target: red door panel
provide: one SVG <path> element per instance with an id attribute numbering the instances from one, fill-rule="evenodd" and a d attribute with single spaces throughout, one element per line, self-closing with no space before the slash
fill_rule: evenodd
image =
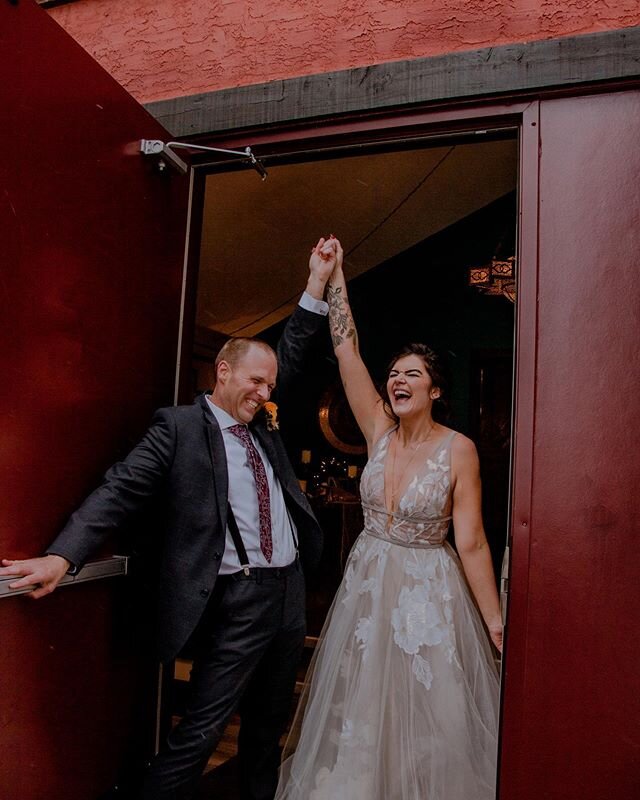
<path id="1" fill-rule="evenodd" d="M 2 301 L 0 416 L 0 555 L 18 558 L 40 553 L 113 459 L 124 454 L 144 428 L 154 407 L 172 402 L 177 344 L 188 177 L 158 174 L 136 151 L 139 138 L 165 138 L 168 134 L 32 0 L 12 4 L 3 0 L 0 7 L 0 290 Z M 130 628 L 127 581 L 121 578 L 62 589 L 38 603 L 22 597 L 0 599 L 0 753 L 0 797 L 94 800 L 112 781 L 124 753 L 141 726 L 149 735 L 150 725 L 139 712 L 142 687 L 152 691 L 154 682 L 136 652 Z"/>
<path id="2" fill-rule="evenodd" d="M 514 553 L 525 553 L 520 537 L 529 537 L 525 555 L 514 556 L 505 685 L 500 798 L 504 800 L 633 800 L 640 790 L 639 747 L 640 694 L 638 690 L 640 578 L 637 537 L 640 508 L 638 442 L 639 333 L 640 287 L 637 262 L 640 249 L 640 91 L 542 101 L 540 115 L 540 187 L 537 360 L 530 519 L 514 520 Z M 524 675 L 509 677 L 510 651 L 523 667 Z"/>

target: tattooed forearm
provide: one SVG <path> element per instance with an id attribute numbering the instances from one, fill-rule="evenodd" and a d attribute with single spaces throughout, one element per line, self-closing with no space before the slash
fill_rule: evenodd
<path id="1" fill-rule="evenodd" d="M 348 339 L 352 339 L 357 346 L 357 337 L 355 325 L 348 302 L 341 286 L 336 286 L 329 282 L 327 294 L 327 300 L 329 307 L 329 322 L 332 341 L 334 348 L 336 348 Z"/>

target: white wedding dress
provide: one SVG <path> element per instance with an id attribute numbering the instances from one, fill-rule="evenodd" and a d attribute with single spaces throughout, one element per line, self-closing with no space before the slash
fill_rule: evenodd
<path id="1" fill-rule="evenodd" d="M 283 763 L 276 800 L 494 800 L 497 748 L 499 677 L 488 639 L 454 551 L 445 541 L 451 514 L 450 461 L 452 432 L 431 454 L 408 485 L 393 516 L 385 512 L 384 464 L 393 430 L 380 438 L 362 475 L 361 492 L 366 526 L 354 545 L 312 663 L 312 676 L 304 695 L 293 731 L 302 726 L 295 754 Z"/>

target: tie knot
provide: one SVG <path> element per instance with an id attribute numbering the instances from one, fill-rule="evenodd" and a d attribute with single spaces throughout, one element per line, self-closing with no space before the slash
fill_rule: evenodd
<path id="1" fill-rule="evenodd" d="M 248 430 L 247 426 L 242 424 L 238 424 L 231 426 L 228 430 L 237 437 L 244 443 L 249 443 L 253 444 Z"/>

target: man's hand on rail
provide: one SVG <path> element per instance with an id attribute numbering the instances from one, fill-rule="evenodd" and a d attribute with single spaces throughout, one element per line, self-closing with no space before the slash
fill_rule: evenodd
<path id="1" fill-rule="evenodd" d="M 10 589 L 21 589 L 28 586 L 35 586 L 34 590 L 28 593 L 27 596 L 38 599 L 52 592 L 57 586 L 69 569 L 71 565 L 67 559 L 57 555 L 51 554 L 45 556 L 23 560 L 1 559 L 0 579 L 14 576 L 18 576 L 19 579 L 9 584 Z"/>

